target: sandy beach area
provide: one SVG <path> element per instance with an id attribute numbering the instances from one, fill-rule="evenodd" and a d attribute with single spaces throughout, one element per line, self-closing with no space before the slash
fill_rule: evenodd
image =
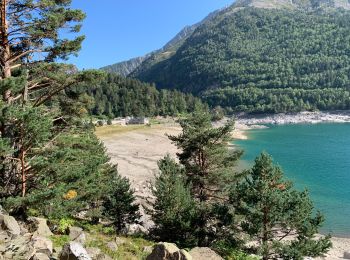
<path id="1" fill-rule="evenodd" d="M 174 123 L 148 126 L 109 126 L 97 128 L 96 132 L 98 136 L 104 143 L 106 147 L 112 163 L 118 164 L 118 169 L 120 174 L 130 179 L 132 186 L 135 190 L 139 201 L 144 208 L 150 206 L 148 202 L 153 200 L 151 193 L 150 184 L 158 170 L 157 161 L 162 158 L 168 153 L 175 158 L 177 150 L 176 148 L 167 137 L 166 134 L 175 135 L 181 132 L 181 128 Z M 346 238 L 332 238 L 333 248 L 324 258 L 316 258 L 329 260 L 342 259 L 345 251 L 350 251 L 350 239 Z M 240 139 L 246 139 L 247 135 L 246 131 L 255 127 L 257 121 L 251 122 L 252 124 L 238 120 L 236 124 L 236 130 L 232 133 L 233 138 Z"/>

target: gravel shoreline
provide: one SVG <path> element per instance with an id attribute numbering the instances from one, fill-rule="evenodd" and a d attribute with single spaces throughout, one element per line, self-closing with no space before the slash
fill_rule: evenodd
<path id="1" fill-rule="evenodd" d="M 278 125 L 289 124 L 306 124 L 329 123 L 350 123 L 350 111 L 339 111 L 325 112 L 319 111 L 321 112 L 311 112 L 289 113 L 272 114 L 256 115 L 241 115 L 237 116 L 236 121 L 239 124 L 250 126 L 253 125 L 257 125 L 274 124 Z"/>

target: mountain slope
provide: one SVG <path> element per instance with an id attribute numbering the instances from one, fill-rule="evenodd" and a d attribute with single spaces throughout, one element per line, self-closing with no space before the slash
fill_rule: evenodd
<path id="1" fill-rule="evenodd" d="M 313 10 L 321 8 L 340 8 L 350 10 L 350 2 L 347 0 L 237 0 L 233 6 L 234 8 L 241 7 L 251 7 L 271 9 L 282 9 L 280 8 L 294 9 Z"/>
<path id="2" fill-rule="evenodd" d="M 194 93 L 200 93 L 209 89 L 225 87 L 242 87 L 246 86 L 264 88 L 336 88 L 350 86 L 350 16 L 348 11 L 333 9 L 341 4 L 348 5 L 347 1 L 283 1 L 242 0 L 219 13 L 213 18 L 203 23 L 192 33 L 175 53 L 169 57 L 145 67 L 144 63 L 131 75 L 141 80 L 156 83 L 158 87 L 178 89 Z M 266 6 L 275 8 L 256 8 L 251 6 L 261 6 L 262 2 Z"/>
<path id="3" fill-rule="evenodd" d="M 218 10 L 211 13 L 200 22 L 193 25 L 184 27 L 180 32 L 160 49 L 147 54 L 143 56 L 134 58 L 129 60 L 106 66 L 101 68 L 103 70 L 110 73 L 115 73 L 119 74 L 123 76 L 127 76 L 133 73 L 139 69 L 139 72 L 147 69 L 160 62 L 169 58 L 176 53 L 177 49 L 184 43 L 187 38 L 191 36 L 194 31 L 202 24 L 216 16 L 221 10 Z"/>
<path id="4" fill-rule="evenodd" d="M 116 73 L 122 76 L 127 76 L 130 74 L 138 67 L 148 58 L 150 57 L 150 54 L 144 56 L 131 59 L 127 61 L 122 62 L 107 66 L 100 68 L 103 70 L 109 73 Z"/>

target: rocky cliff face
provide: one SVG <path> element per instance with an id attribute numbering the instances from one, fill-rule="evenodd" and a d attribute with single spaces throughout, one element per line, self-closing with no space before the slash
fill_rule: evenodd
<path id="1" fill-rule="evenodd" d="M 100 68 L 103 70 L 110 73 L 116 73 L 122 76 L 127 76 L 130 74 L 137 68 L 149 57 L 150 57 L 150 54 L 144 56 L 131 59 L 130 60 L 118 63 L 104 67 Z"/>

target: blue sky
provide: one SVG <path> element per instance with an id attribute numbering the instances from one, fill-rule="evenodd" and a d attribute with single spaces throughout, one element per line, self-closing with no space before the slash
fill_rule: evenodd
<path id="1" fill-rule="evenodd" d="M 184 26 L 193 24 L 200 21 L 208 14 L 213 11 L 233 3 L 233 0 L 96 0 L 73 0 L 73 7 L 84 10 L 87 14 L 87 18 L 84 23 L 82 33 L 86 35 L 86 39 L 78 58 L 71 58 L 69 62 L 76 64 L 80 69 L 87 68 L 97 68 L 145 54 L 161 47 L 181 30 Z"/>

